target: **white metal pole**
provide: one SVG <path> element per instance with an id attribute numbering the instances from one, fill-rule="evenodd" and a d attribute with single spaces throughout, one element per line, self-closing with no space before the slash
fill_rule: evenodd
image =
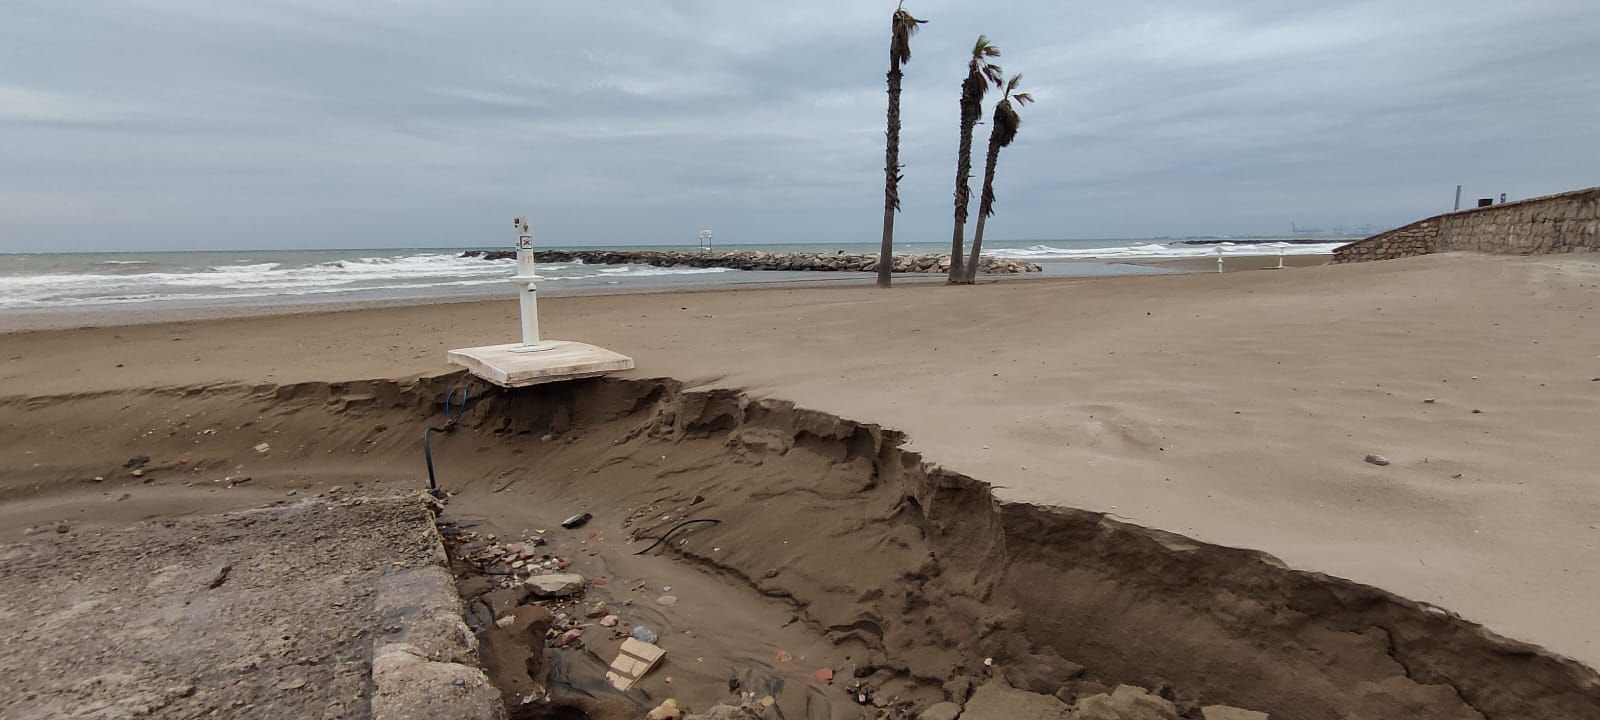
<path id="1" fill-rule="evenodd" d="M 536 282 L 542 278 L 536 275 L 535 255 L 533 250 L 531 226 L 526 218 L 515 218 L 515 226 L 518 233 L 516 274 L 510 280 L 522 287 L 519 298 L 522 344 L 514 352 L 531 352 L 550 349 L 551 345 L 542 342 L 539 329 Z"/>

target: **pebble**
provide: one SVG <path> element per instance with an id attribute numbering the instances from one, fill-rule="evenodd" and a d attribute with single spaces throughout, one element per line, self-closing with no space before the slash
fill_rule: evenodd
<path id="1" fill-rule="evenodd" d="M 515 621 L 515 617 L 511 615 L 507 615 L 496 619 L 495 623 L 496 627 L 503 629 L 512 625 Z"/>
<path id="2" fill-rule="evenodd" d="M 608 615 L 608 609 L 607 604 L 603 601 L 598 601 L 586 609 L 585 617 L 592 618 L 596 618 Z"/>
<path id="3" fill-rule="evenodd" d="M 604 627 L 615 627 L 620 621 L 619 617 L 615 615 L 608 615 L 600 619 L 599 624 Z"/>
<path id="4" fill-rule="evenodd" d="M 557 639 L 555 643 L 555 647 L 564 647 L 577 641 L 583 635 L 583 630 L 578 628 L 573 628 L 562 633 Z"/>
<path id="5" fill-rule="evenodd" d="M 634 627 L 630 633 L 630 636 L 640 641 L 655 644 L 660 637 L 656 632 L 645 626 L 640 625 Z"/>
<path id="6" fill-rule="evenodd" d="M 671 595 L 666 595 L 659 597 L 656 601 L 657 604 L 665 607 L 670 607 L 676 604 L 678 597 Z"/>
<path id="7" fill-rule="evenodd" d="M 1365 462 L 1378 466 L 1386 466 L 1390 465 L 1390 461 L 1382 455 L 1370 454 L 1365 457 Z"/>
<path id="8" fill-rule="evenodd" d="M 824 667 L 818 670 L 814 673 L 814 677 L 823 682 L 831 682 L 834 677 L 834 669 Z"/>
<path id="9" fill-rule="evenodd" d="M 270 446 L 267 442 L 263 442 L 254 446 L 254 449 L 257 453 L 264 454 L 268 453 L 270 450 Z"/>

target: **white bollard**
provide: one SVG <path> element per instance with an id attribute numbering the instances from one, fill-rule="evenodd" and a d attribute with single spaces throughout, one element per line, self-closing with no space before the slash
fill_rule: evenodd
<path id="1" fill-rule="evenodd" d="M 1220 274 L 1224 272 L 1223 267 L 1224 262 L 1223 257 L 1224 248 L 1219 244 L 1216 248 L 1217 258 L 1217 272 Z"/>
<path id="2" fill-rule="evenodd" d="M 514 222 L 518 235 L 517 248 L 517 270 L 511 281 L 523 287 L 519 297 L 519 308 L 521 321 L 522 345 L 511 351 L 515 352 L 536 352 L 550 349 L 554 346 L 541 340 L 539 326 L 536 283 L 543 278 L 536 275 L 535 257 L 533 249 L 531 227 L 527 219 L 519 217 Z"/>

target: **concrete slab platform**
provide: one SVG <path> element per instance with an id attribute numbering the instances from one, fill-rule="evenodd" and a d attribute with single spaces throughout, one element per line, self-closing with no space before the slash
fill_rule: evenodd
<path id="1" fill-rule="evenodd" d="M 520 387 L 544 383 L 598 376 L 634 368 L 634 361 L 629 357 L 585 343 L 569 341 L 543 341 L 550 349 L 521 353 L 522 344 L 518 343 L 451 350 L 447 354 L 447 362 L 466 368 L 475 375 L 502 387 Z"/>

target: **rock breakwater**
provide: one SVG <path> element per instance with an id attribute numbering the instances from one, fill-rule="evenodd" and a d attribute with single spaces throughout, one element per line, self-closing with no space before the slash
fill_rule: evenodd
<path id="1" fill-rule="evenodd" d="M 875 272 L 879 256 L 872 254 L 746 251 L 720 252 L 578 250 L 541 250 L 536 254 L 540 262 L 581 262 L 587 264 L 626 265 L 646 265 L 665 267 L 729 268 L 743 270 L 778 271 L 842 271 Z M 949 268 L 949 256 L 941 254 L 894 255 L 894 273 L 947 273 Z M 1006 258 L 982 257 L 979 272 L 991 274 L 1010 274 L 1042 271 L 1038 264 Z M 462 253 L 462 257 L 478 257 L 486 259 L 512 259 L 516 252 L 508 250 L 469 250 Z"/>

